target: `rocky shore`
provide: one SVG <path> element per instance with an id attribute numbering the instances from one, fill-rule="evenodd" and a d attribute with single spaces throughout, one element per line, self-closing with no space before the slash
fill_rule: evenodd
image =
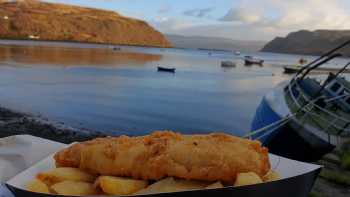
<path id="1" fill-rule="evenodd" d="M 9 136 L 13 135 L 17 135 L 26 134 L 48 139 L 64 143 L 71 143 L 77 141 L 81 141 L 88 140 L 93 138 L 106 136 L 102 132 L 86 130 L 82 129 L 74 128 L 67 126 L 61 123 L 57 123 L 51 122 L 45 119 L 40 117 L 36 117 L 31 115 L 17 112 L 4 108 L 0 107 L 0 138 Z"/>
<path id="2" fill-rule="evenodd" d="M 69 143 L 77 141 L 82 141 L 105 136 L 102 132 L 74 128 L 64 125 L 65 124 L 54 123 L 40 117 L 36 117 L 32 115 L 17 112 L 1 107 L 0 108 L 0 137 L 4 137 L 13 135 L 26 134 L 32 135 L 65 143 Z M 327 155 L 321 160 L 316 163 L 324 166 L 324 167 L 310 195 L 313 197 L 347 197 L 350 193 L 350 142 L 337 149 L 332 153 Z"/>
<path id="3" fill-rule="evenodd" d="M 322 160 L 315 163 L 324 166 L 320 175 L 316 182 L 316 183 L 310 196 L 317 197 L 344 197 L 350 195 L 350 142 L 346 143 L 341 147 L 339 147 L 331 153 L 324 156 Z"/>

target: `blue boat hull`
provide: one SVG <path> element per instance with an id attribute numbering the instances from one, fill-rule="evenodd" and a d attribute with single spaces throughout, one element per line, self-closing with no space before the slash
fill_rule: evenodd
<path id="1" fill-rule="evenodd" d="M 257 109 L 256 113 L 251 126 L 251 130 L 254 131 L 264 127 L 282 119 L 270 106 L 266 99 L 266 97 L 264 97 Z M 266 130 L 257 134 L 252 136 L 253 139 L 258 139 L 266 146 L 271 139 L 279 132 L 281 128 L 272 127 L 272 128 Z"/>
<path id="2" fill-rule="evenodd" d="M 301 127 L 296 127 L 293 121 L 278 128 L 274 127 L 268 129 L 264 131 L 258 133 L 251 137 L 256 140 L 260 140 L 264 146 L 268 147 L 270 152 L 274 154 L 296 160 L 308 162 L 316 161 L 320 159 L 326 154 L 332 151 L 335 147 L 327 142 L 324 141 L 311 134 L 308 135 L 308 137 L 301 137 L 297 132 L 309 132 Z M 254 131 L 267 126 L 283 118 L 273 110 L 265 96 L 257 108 L 256 113 L 251 126 L 252 131 Z M 314 142 L 318 142 L 315 144 L 309 142 Z"/>

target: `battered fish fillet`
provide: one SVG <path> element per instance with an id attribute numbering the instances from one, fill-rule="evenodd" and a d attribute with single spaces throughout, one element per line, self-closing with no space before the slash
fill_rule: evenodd
<path id="1" fill-rule="evenodd" d="M 76 167 L 89 172 L 103 175 L 107 175 L 131 177 L 136 179 L 153 180 L 157 180 L 167 177 L 174 177 L 186 179 L 208 181 L 220 181 L 234 183 L 238 173 L 247 172 L 254 172 L 262 177 L 270 170 L 270 166 L 267 149 L 261 146 L 260 142 L 240 138 L 225 134 L 217 133 L 206 135 L 183 135 L 169 131 L 158 132 L 146 136 L 136 137 L 131 137 L 125 136 L 101 138 L 85 142 L 75 144 L 59 152 L 54 156 L 57 167 Z"/>

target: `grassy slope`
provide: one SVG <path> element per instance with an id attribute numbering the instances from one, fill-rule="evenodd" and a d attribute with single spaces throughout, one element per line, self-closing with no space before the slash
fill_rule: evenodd
<path id="1" fill-rule="evenodd" d="M 28 39 L 30 35 L 39 36 L 41 40 L 77 41 L 80 42 L 106 43 L 147 46 L 166 47 L 171 47 L 170 42 L 160 33 L 143 21 L 122 16 L 114 12 L 88 8 L 59 4 L 36 2 L 0 2 L 0 38 L 19 39 Z"/>

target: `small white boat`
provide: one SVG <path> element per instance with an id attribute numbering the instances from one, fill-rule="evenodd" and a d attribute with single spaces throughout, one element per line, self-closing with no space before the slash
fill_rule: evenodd
<path id="1" fill-rule="evenodd" d="M 28 38 L 31 39 L 40 39 L 40 36 L 33 35 L 29 35 Z"/>
<path id="2" fill-rule="evenodd" d="M 251 56 L 246 56 L 244 57 L 245 65 L 247 66 L 254 65 L 258 65 L 263 66 L 264 60 L 255 58 Z"/>

